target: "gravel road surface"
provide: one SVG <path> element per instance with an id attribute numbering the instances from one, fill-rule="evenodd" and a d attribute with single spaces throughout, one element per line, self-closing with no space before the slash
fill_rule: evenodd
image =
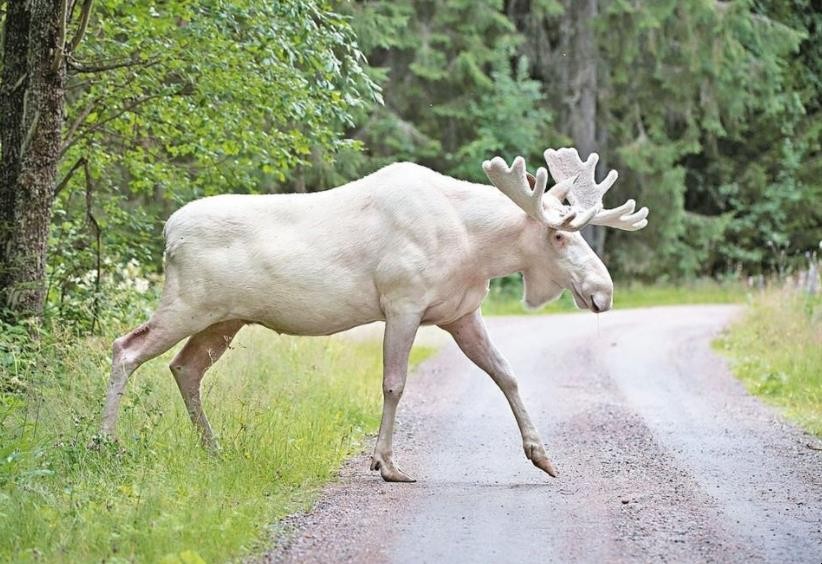
<path id="1" fill-rule="evenodd" d="M 502 393 L 449 342 L 410 377 L 399 413 L 394 458 L 418 483 L 389 485 L 368 469 L 367 453 L 349 462 L 310 513 L 293 517 L 274 527 L 274 548 L 262 559 L 279 562 L 540 562 L 822 562 L 822 454 L 819 441 L 788 424 L 776 412 L 748 394 L 709 347 L 711 341 L 740 310 L 733 306 L 680 306 L 617 311 L 597 316 L 588 313 L 487 319 L 491 335 L 518 373 L 521 394 L 561 475 L 553 480 L 525 460 L 516 426 Z M 438 329 L 426 330 L 420 338 L 436 341 Z"/>

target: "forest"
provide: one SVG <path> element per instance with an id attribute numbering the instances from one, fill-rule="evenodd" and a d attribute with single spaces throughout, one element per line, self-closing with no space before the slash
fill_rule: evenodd
<path id="1" fill-rule="evenodd" d="M 544 523 L 566 541 L 603 527 L 618 561 L 771 559 L 753 551 L 761 541 L 817 550 L 810 527 L 819 521 L 816 451 L 822 450 L 822 306 L 818 273 L 822 228 L 822 9 L 814 0 L 178 0 L 0 0 L 0 562 L 155 562 L 274 561 L 284 518 L 311 509 L 330 481 L 345 484 L 344 463 L 383 523 L 389 509 L 403 528 L 413 520 L 437 528 L 444 521 L 407 513 L 422 504 L 398 503 L 363 457 L 364 447 L 382 425 L 379 409 L 387 396 L 380 340 L 348 335 L 304 339 L 248 326 L 237 339 L 215 333 L 222 349 L 204 348 L 194 389 L 185 389 L 170 351 L 146 362 L 121 394 L 114 387 L 118 337 L 157 330 L 144 324 L 156 307 L 164 279 L 164 221 L 188 202 L 210 195 L 306 193 L 332 189 L 398 161 L 413 161 L 452 177 L 487 184 L 482 161 L 521 155 L 535 172 L 547 148 L 576 147 L 583 158 L 598 152 L 597 180 L 616 168 L 620 178 L 604 199 L 609 209 L 631 198 L 650 209 L 648 227 L 633 233 L 588 225 L 582 233 L 614 279 L 614 312 L 577 313 L 568 292 L 542 310 L 523 315 L 520 275 L 496 279 L 480 308 L 496 337 L 508 343 L 527 398 L 562 462 L 564 482 L 544 483 L 509 464 L 506 447 L 523 454 L 511 413 L 489 407 L 505 401 L 524 412 L 510 367 L 483 384 L 443 333 L 409 346 L 410 394 L 427 394 L 426 381 L 445 390 L 416 403 L 436 415 L 415 420 L 400 406 L 398 452 L 432 447 L 431 456 L 408 457 L 426 485 L 402 492 L 435 498 L 427 504 L 454 513 L 459 532 L 432 531 L 459 538 L 471 522 L 461 507 L 493 507 L 498 522 L 525 535 L 527 518 L 540 519 L 524 549 L 551 540 Z M 723 535 L 697 546 L 714 522 L 745 527 L 762 513 L 769 531 L 753 541 L 733 540 L 733 558 L 722 558 Z M 123 402 L 117 438 L 101 430 L 101 410 L 107 397 Z M 194 425 L 205 423 L 204 407 L 222 448 L 217 454 L 201 448 Z M 622 553 L 638 541 L 662 535 L 663 553 Z M 324 502 L 332 521 L 343 523 L 346 512 Z M 537 548 L 528 556 L 573 561 Z M 532 499 L 551 500 L 533 512 L 523 503 Z M 496 529 L 480 541 L 506 541 Z M 691 451 L 699 462 L 676 466 Z"/>
<path id="2" fill-rule="evenodd" d="M 627 1 L 491 0 L 334 2 L 325 0 L 137 3 L 115 0 L 33 1 L 31 19 L 20 1 L 0 3 L 4 34 L 0 109 L 3 151 L 0 166 L 0 284 L 6 321 L 44 314 L 83 331 L 95 331 L 101 320 L 127 316 L 121 288 L 132 285 L 136 273 L 150 281 L 162 272 L 162 224 L 171 212 L 192 199 L 218 193 L 274 193 L 324 190 L 362 176 L 392 161 L 410 160 L 462 179 L 484 181 L 480 163 L 495 154 L 539 164 L 544 148 L 573 145 L 583 154 L 599 152 L 601 176 L 611 168 L 620 170 L 620 182 L 607 196 L 615 201 L 629 195 L 653 210 L 650 225 L 639 237 L 593 230 L 584 234 L 618 279 L 673 282 L 702 277 L 739 278 L 801 266 L 822 240 L 822 162 L 820 158 L 820 24 L 822 14 L 811 1 Z"/>

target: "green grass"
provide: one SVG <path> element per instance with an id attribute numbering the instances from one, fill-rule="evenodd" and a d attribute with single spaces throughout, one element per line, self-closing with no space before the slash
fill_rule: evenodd
<path id="1" fill-rule="evenodd" d="M 679 304 L 738 303 L 746 301 L 749 292 L 738 284 L 722 284 L 708 280 L 685 284 L 677 285 L 656 284 L 650 285 L 615 282 L 614 309 L 620 309 Z M 482 306 L 482 312 L 487 315 L 508 315 L 565 313 L 578 311 L 569 292 L 565 291 L 558 300 L 536 310 L 528 310 L 522 303 L 522 290 L 517 286 L 505 288 L 493 287 Z"/>
<path id="2" fill-rule="evenodd" d="M 35 367 L 6 361 L 0 394 L 0 561 L 86 562 L 91 561 L 189 562 L 226 560 L 254 552 L 265 545 L 267 526 L 278 518 L 307 506 L 346 458 L 361 448 L 363 436 L 378 427 L 381 402 L 381 358 L 378 344 L 357 344 L 330 338 L 292 338 L 249 327 L 240 334 L 232 348 L 205 378 L 204 387 L 206 409 L 224 448 L 218 458 L 201 450 L 167 365 L 171 353 L 144 366 L 131 377 L 119 422 L 120 442 L 95 451 L 86 448 L 96 431 L 108 371 L 110 339 L 87 339 L 69 346 L 57 339 L 43 344 Z M 414 349 L 412 365 L 431 353 L 429 349 Z"/>
<path id="3" fill-rule="evenodd" d="M 733 325 L 724 336 L 715 342 L 715 347 L 730 358 L 733 370 L 750 392 L 781 408 L 786 415 L 818 437 L 822 437 L 822 297 L 812 298 L 800 293 L 785 290 L 768 292 L 756 298 L 744 318 Z"/>

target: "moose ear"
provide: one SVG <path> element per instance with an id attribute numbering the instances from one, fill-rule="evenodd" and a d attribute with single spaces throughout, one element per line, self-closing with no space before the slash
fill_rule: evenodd
<path id="1" fill-rule="evenodd" d="M 536 179 L 535 176 L 528 172 L 526 172 L 526 177 L 529 185 L 532 190 L 534 189 L 536 183 Z"/>

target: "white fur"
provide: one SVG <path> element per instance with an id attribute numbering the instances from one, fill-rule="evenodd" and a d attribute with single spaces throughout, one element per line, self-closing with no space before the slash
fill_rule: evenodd
<path id="1" fill-rule="evenodd" d="M 110 385 L 103 420 L 103 433 L 113 434 L 120 399 L 129 374 L 146 360 L 157 356 L 185 337 L 193 336 L 170 365 L 191 414 L 207 445 L 216 444 L 200 404 L 199 385 L 206 369 L 217 359 L 243 323 L 259 323 L 279 332 L 300 335 L 327 335 L 376 320 L 386 320 L 383 421 L 372 464 L 386 480 L 411 480 L 392 461 L 391 439 L 395 410 L 405 383 L 408 354 L 419 324 L 436 324 L 451 332 L 469 357 L 491 374 L 508 398 L 521 429 L 525 453 L 538 467 L 555 474 L 516 390 L 513 373 L 488 339 L 478 310 L 492 278 L 516 272 L 525 274 L 525 303 L 534 307 L 557 297 L 565 287 L 571 289 L 578 305 L 602 312 L 611 307 L 612 283 L 605 267 L 578 233 L 555 231 L 539 220 L 540 213 L 528 214 L 492 186 L 463 182 L 411 163 L 397 163 L 364 178 L 325 192 L 288 195 L 223 195 L 191 202 L 172 215 L 166 225 L 166 283 L 159 308 L 148 323 L 115 341 Z M 555 216 L 559 199 L 546 196 L 542 204 Z"/>
<path id="2" fill-rule="evenodd" d="M 599 275 L 606 286 L 608 281 L 603 265 L 579 238 L 566 233 L 573 243 L 561 253 L 550 243 L 548 230 L 528 217 L 493 187 L 457 181 L 410 162 L 390 165 L 365 178 L 322 193 L 284 195 L 222 195 L 192 202 L 173 214 L 166 224 L 166 275 L 170 289 L 163 302 L 185 301 L 193 309 L 209 312 L 209 322 L 238 318 L 262 324 L 280 332 L 301 335 L 324 335 L 385 318 L 385 304 L 394 304 L 421 313 L 423 323 L 450 323 L 479 307 L 490 278 L 518 271 L 526 272 L 529 285 L 546 286 L 549 279 L 566 288 L 572 279 L 582 284 L 587 274 Z M 554 295 L 531 300 L 542 303 Z"/>

